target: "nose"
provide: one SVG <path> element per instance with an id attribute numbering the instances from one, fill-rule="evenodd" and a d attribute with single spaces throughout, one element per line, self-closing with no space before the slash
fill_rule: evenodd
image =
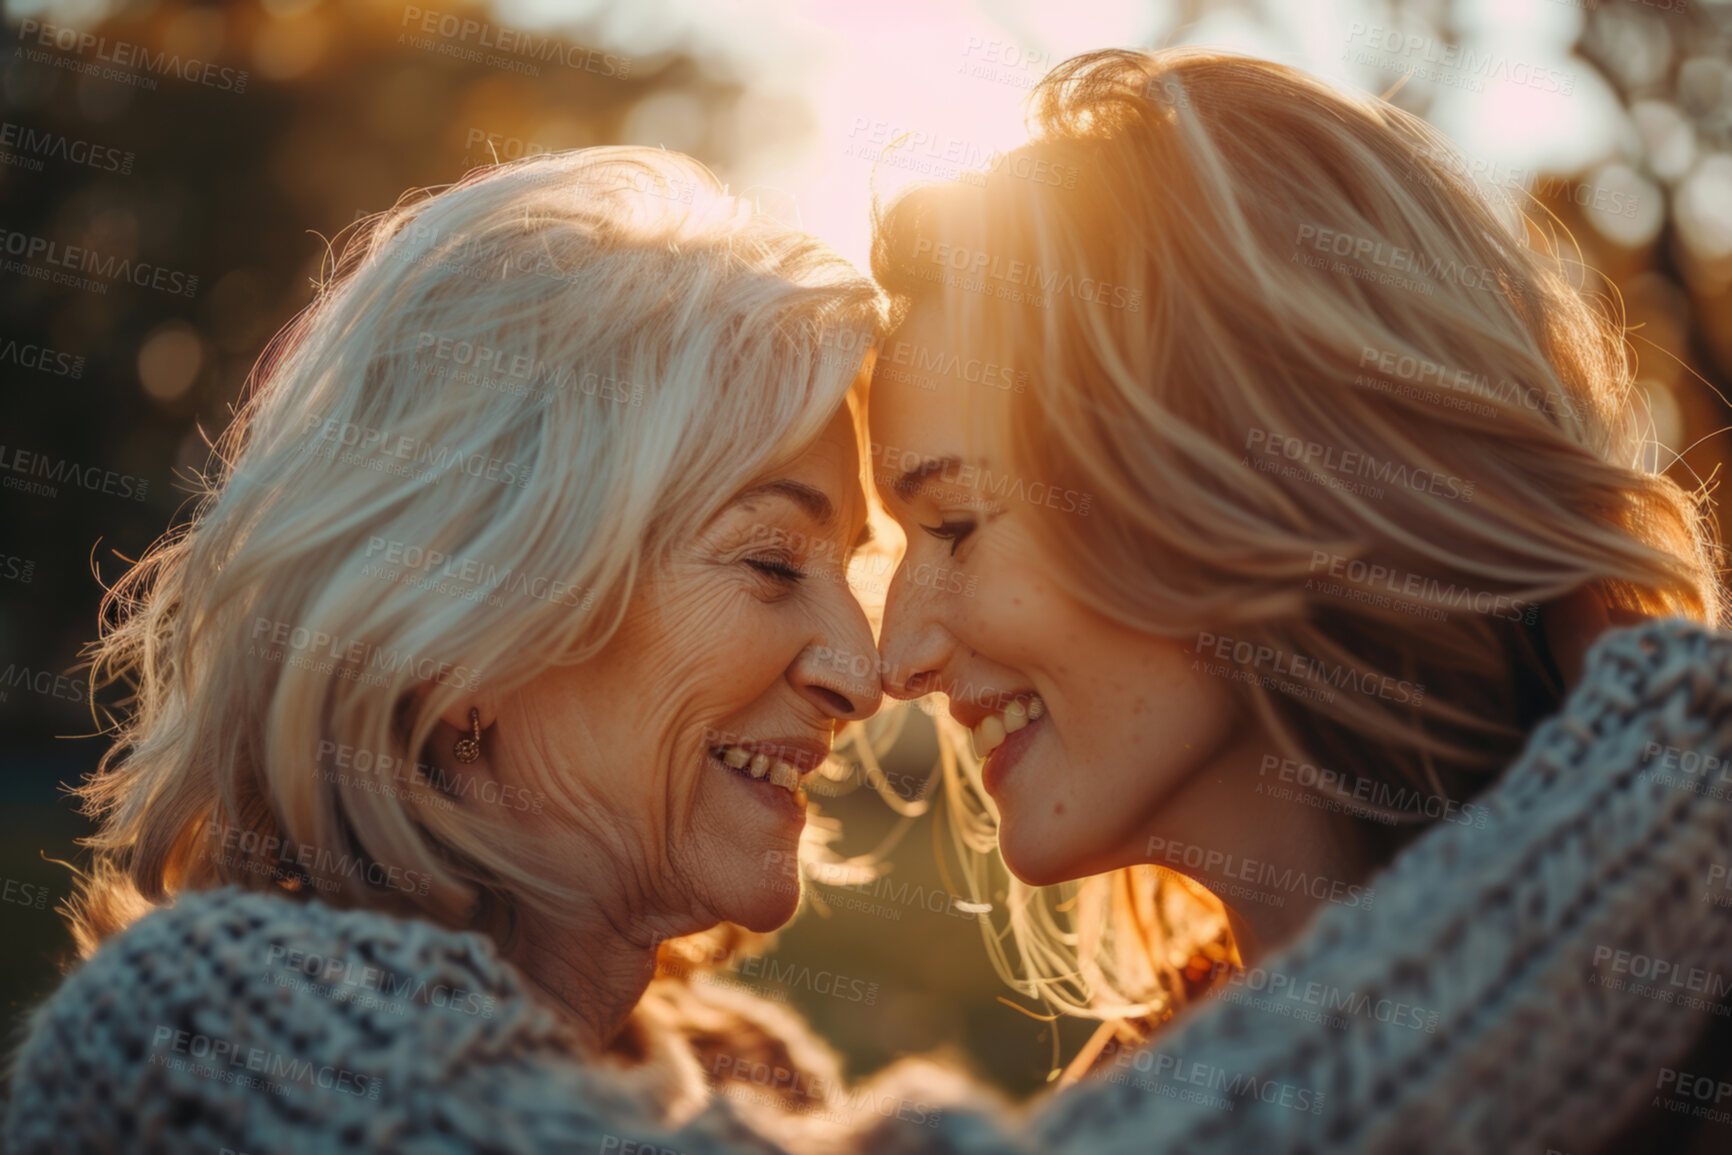
<path id="1" fill-rule="evenodd" d="M 881 658 L 880 673 L 883 693 L 895 699 L 911 700 L 944 689 L 942 671 L 950 658 L 953 638 L 935 613 L 931 591 L 918 587 L 908 578 L 908 563 L 905 558 L 894 574 L 886 599 L 880 643 Z"/>
<path id="2" fill-rule="evenodd" d="M 798 692 L 828 716 L 839 721 L 865 720 L 875 714 L 883 701 L 879 683 L 880 660 L 865 613 L 849 592 L 841 592 L 839 603 L 829 615 L 830 621 L 801 653 L 788 673 Z"/>

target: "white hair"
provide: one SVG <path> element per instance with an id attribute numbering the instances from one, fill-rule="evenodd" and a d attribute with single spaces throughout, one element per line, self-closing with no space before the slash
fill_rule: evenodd
<path id="1" fill-rule="evenodd" d="M 506 921 L 524 904 L 551 911 L 567 894 L 492 806 L 461 806 L 462 776 L 429 775 L 419 756 L 441 714 L 478 686 L 505 692 L 553 664 L 591 657 L 614 633 L 638 577 L 742 490 L 800 452 L 835 416 L 883 322 L 875 286 L 825 245 L 730 198 L 701 164 L 674 153 L 598 147 L 483 168 L 436 195 L 415 194 L 361 225 L 312 305 L 274 341 L 259 364 L 251 397 L 217 445 L 217 464 L 189 527 L 164 539 L 108 593 L 92 681 L 132 680 L 138 692 L 100 771 L 81 788 L 87 812 L 100 821 L 95 864 L 73 913 L 85 949 L 178 889 L 231 883 L 315 888 L 342 905 L 403 906 L 454 924 Z M 426 790 L 340 790 L 334 764 L 386 758 L 429 778 Z"/>

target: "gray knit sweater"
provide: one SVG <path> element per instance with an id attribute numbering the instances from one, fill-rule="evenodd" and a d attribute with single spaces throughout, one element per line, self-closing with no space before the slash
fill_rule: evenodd
<path id="1" fill-rule="evenodd" d="M 1232 1152 L 1591 1152 L 1639 1114 L 1713 1110 L 1684 1062 L 1732 974 L 1732 889 L 1732 772 L 1718 769 L 1732 747 L 1732 638 L 1673 620 L 1609 634 L 1590 653 L 1583 681 L 1496 785 L 1480 796 L 1486 824 L 1438 824 L 1376 877 L 1374 911 L 1327 906 L 1298 941 L 1188 1013 L 1144 1050 L 1110 1056 L 1095 1075 L 1017 1119 L 932 1065 L 893 1068 L 846 1126 L 776 1125 L 735 1086 L 664 1095 L 627 1072 L 574 1060 L 564 1029 L 482 935 L 233 889 L 185 895 L 110 941 L 35 1012 L 19 1055 L 5 1137 L 8 1151 L 463 1152 L 717 1155 L 790 1149 L 931 1152 L 1225 1153 Z M 852 1091 L 828 1085 L 793 1106 L 832 1102 Z M 302 982 L 310 955 L 328 983 Z"/>

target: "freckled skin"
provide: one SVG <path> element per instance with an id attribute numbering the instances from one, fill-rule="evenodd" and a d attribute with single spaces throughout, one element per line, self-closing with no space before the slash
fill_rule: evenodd
<path id="1" fill-rule="evenodd" d="M 706 755 L 718 732 L 739 739 L 828 739 L 842 720 L 871 716 L 880 703 L 871 629 L 845 583 L 826 571 L 843 565 L 866 517 L 853 427 L 844 409 L 815 444 L 773 478 L 797 480 L 827 495 L 837 514 L 826 530 L 786 497 L 770 496 L 725 509 L 697 539 L 679 544 L 669 565 L 640 583 L 618 632 L 595 659 L 555 668 L 497 700 L 497 717 L 483 744 L 501 777 L 547 793 L 550 802 L 526 833 L 547 845 L 553 869 L 570 871 L 566 884 L 583 887 L 590 862 L 625 892 L 608 905 L 629 911 L 634 924 L 659 934 L 688 933 L 726 919 L 757 930 L 772 930 L 792 916 L 799 896 L 789 871 L 804 820 L 764 806 L 753 793 L 762 789 L 717 766 Z M 791 552 L 807 577 L 793 584 L 755 569 L 749 560 L 781 559 L 801 537 L 825 544 Z M 863 658 L 850 669 L 817 657 L 819 647 Z M 761 527 L 782 531 L 777 550 Z"/>
<path id="2" fill-rule="evenodd" d="M 1153 817 L 1233 735 L 1235 707 L 1223 681 L 1188 672 L 1192 659 L 1181 641 L 1132 632 L 1063 593 L 1033 541 L 1034 518 L 1077 515 L 1013 499 L 997 513 L 980 514 L 984 492 L 964 493 L 960 486 L 929 486 L 910 503 L 885 490 L 892 480 L 873 462 L 879 492 L 908 537 L 908 551 L 890 587 L 882 636 L 887 692 L 906 697 L 897 677 L 929 670 L 928 687 L 950 693 L 1035 691 L 1049 707 L 1044 730 L 994 797 L 1000 812 L 1000 845 L 1009 868 L 1032 884 L 1061 881 L 1140 861 Z M 921 389 L 885 375 L 872 383 L 871 441 L 928 457 L 954 456 L 1008 473 L 1010 466 L 992 431 L 1009 394 L 941 376 L 938 389 Z M 904 576 L 921 563 L 956 567 L 979 581 L 973 598 L 917 585 Z M 950 349 L 939 314 L 917 307 L 895 338 L 919 348 Z M 980 524 L 955 550 L 920 528 L 969 515 Z M 1151 682 L 1163 691 L 1151 699 Z"/>
<path id="3" fill-rule="evenodd" d="M 1240 706 L 1225 680 L 1201 672 L 1183 634 L 1175 639 L 1131 630 L 1066 593 L 1030 530 L 1036 519 L 1079 516 L 1011 497 L 997 502 L 982 488 L 965 489 L 958 470 L 948 485 L 928 485 L 905 497 L 890 490 L 902 466 L 875 460 L 872 472 L 881 497 L 908 537 L 907 553 L 890 586 L 881 636 L 886 692 L 901 698 L 942 691 L 954 699 L 1033 690 L 1046 701 L 1047 717 L 1020 760 L 995 788 L 1000 847 L 1008 867 L 1027 883 L 1045 885 L 1154 860 L 1151 856 L 1151 837 L 1350 878 L 1364 871 L 1350 819 L 1276 801 L 1259 790 L 1260 761 L 1276 744 Z M 871 441 L 903 460 L 956 458 L 1010 476 L 1011 462 L 1001 437 L 1011 402 L 1008 394 L 951 375 L 927 374 L 937 388 L 920 388 L 887 372 L 873 380 L 870 410 Z M 918 305 L 892 340 L 946 359 L 971 357 L 948 333 L 940 306 Z M 921 564 L 951 566 L 978 582 L 968 598 L 906 580 Z M 1246 908 L 1260 938 L 1283 938 L 1307 913 L 1305 901 L 1295 900 L 1279 911 Z M 928 531 L 959 519 L 973 523 L 972 531 L 955 544 Z M 1023 482 L 1061 483 L 1062 479 L 1029 477 Z M 1238 924 L 1244 947 L 1253 929 Z"/>

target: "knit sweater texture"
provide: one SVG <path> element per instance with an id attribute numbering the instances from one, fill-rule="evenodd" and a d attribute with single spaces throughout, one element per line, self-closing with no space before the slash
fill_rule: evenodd
<path id="1" fill-rule="evenodd" d="M 1486 823 L 1439 823 L 1376 875 L 1372 910 L 1325 904 L 1300 937 L 1219 994 L 1198 1003 L 1142 1050 L 1117 1053 L 1079 1084 L 1018 1111 L 944 1067 L 914 1060 L 890 1068 L 857 1097 L 840 1083 L 835 1057 L 787 1017 L 740 1000 L 721 1008 L 657 983 L 641 1009 L 638 1070 L 578 1059 L 567 1029 L 484 935 L 233 888 L 183 895 L 109 941 L 32 1014 L 17 1060 L 4 1146 L 14 1152 L 485 1152 L 676 1152 L 686 1155 L 781 1151 L 1168 1153 L 1594 1152 L 1641 1112 L 1697 1109 L 1701 1102 L 1676 1095 L 1678 1068 L 1709 1021 L 1732 966 L 1732 911 L 1715 904 L 1713 889 L 1732 863 L 1732 790 L 1703 768 L 1732 753 L 1732 636 L 1667 620 L 1606 634 L 1590 652 L 1582 681 L 1496 783 L 1476 798 Z M 715 1013 L 711 1043 L 739 1048 L 741 1031 L 784 1063 L 822 1069 L 825 1090 L 766 1107 L 749 1080 L 715 1087 L 694 1055 L 692 1020 Z M 322 986 L 287 964 L 292 951 L 342 961 L 343 982 Z M 845 1119 L 817 1109 L 844 1097 L 856 1106 Z M 1662 961 L 1675 981 L 1636 978 Z"/>

